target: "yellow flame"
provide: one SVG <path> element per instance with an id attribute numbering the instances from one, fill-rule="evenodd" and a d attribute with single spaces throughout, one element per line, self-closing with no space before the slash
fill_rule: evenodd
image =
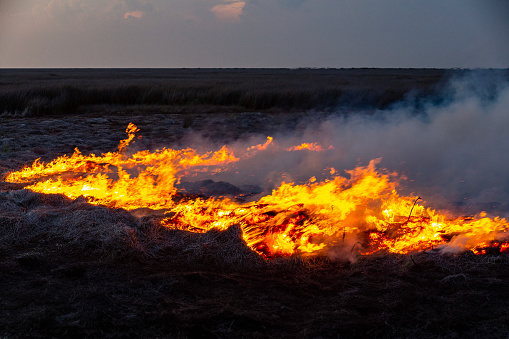
<path id="1" fill-rule="evenodd" d="M 327 150 L 332 150 L 335 148 L 332 146 L 327 147 L 329 148 L 323 148 L 322 146 L 315 142 L 316 143 L 301 143 L 303 144 L 297 146 L 293 146 L 287 149 L 287 151 L 291 151 L 306 150 L 304 149 L 309 150 L 319 152 Z"/>
<path id="2" fill-rule="evenodd" d="M 266 150 L 271 143 L 272 143 L 273 139 L 273 137 L 269 136 L 268 135 L 267 140 L 264 144 L 260 144 L 253 146 L 249 147 L 247 150 L 247 151 L 258 150 Z"/>
<path id="3" fill-rule="evenodd" d="M 111 152 L 100 155 L 82 155 L 77 148 L 71 156 L 63 156 L 45 164 L 36 159 L 33 164 L 8 175 L 5 181 L 31 184 L 27 188 L 36 192 L 65 194 L 68 198 L 84 197 L 91 203 L 130 210 L 138 208 L 165 209 L 167 215 L 160 223 L 167 227 L 195 232 L 205 232 L 213 228 L 223 230 L 233 225 L 241 226 L 243 239 L 250 248 L 266 257 L 321 254 L 338 247 L 352 244 L 344 239 L 354 239 L 355 246 L 362 255 L 382 250 L 395 253 L 405 253 L 424 250 L 439 246 L 447 246 L 447 250 L 472 250 L 477 254 L 485 254 L 488 247 L 497 247 L 501 252 L 509 250 L 507 221 L 498 217 L 491 219 L 484 213 L 474 217 L 450 220 L 437 212 L 416 203 L 419 197 L 410 196 L 406 197 L 397 194 L 397 175 L 375 170 L 380 159 L 373 160 L 366 166 L 347 171 L 348 178 L 337 175 L 336 169 L 330 169 L 331 179 L 319 182 L 313 177 L 305 184 L 283 183 L 270 194 L 255 202 L 241 204 L 228 199 L 197 199 L 178 203 L 173 200 L 176 193 L 175 183 L 184 173 L 194 170 L 215 170 L 249 156 L 249 152 L 266 150 L 273 139 L 269 136 L 265 144 L 249 147 L 244 154 L 237 156 L 226 145 L 217 151 L 201 154 L 190 148 L 178 150 L 164 148 L 153 152 L 139 151 L 129 156 L 125 152 L 139 130 L 133 123 L 126 130 L 128 137 L 120 142 L 117 152 Z"/>

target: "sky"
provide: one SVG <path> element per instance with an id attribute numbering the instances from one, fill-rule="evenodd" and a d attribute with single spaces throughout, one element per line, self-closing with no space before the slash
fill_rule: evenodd
<path id="1" fill-rule="evenodd" d="M 0 0 L 0 67 L 255 67 L 333 67 L 337 68 L 368 67 L 509 68 L 509 1 L 505 0 Z"/>

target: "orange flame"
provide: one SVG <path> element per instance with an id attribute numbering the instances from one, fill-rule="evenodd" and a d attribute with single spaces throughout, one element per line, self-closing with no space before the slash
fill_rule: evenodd
<path id="1" fill-rule="evenodd" d="M 267 258 L 281 256 L 326 254 L 347 246 L 361 254 L 368 254 L 382 250 L 394 253 L 407 253 L 439 247 L 444 251 L 472 250 L 477 254 L 485 254 L 490 247 L 504 253 L 509 250 L 508 222 L 500 217 L 488 218 L 484 212 L 474 217 L 450 220 L 437 212 L 418 204 L 419 197 L 401 196 L 397 193 L 397 174 L 375 170 L 380 159 L 372 160 L 368 166 L 346 171 L 347 177 L 338 176 L 336 169 L 330 169 L 331 179 L 319 182 L 313 177 L 305 184 L 283 183 L 270 194 L 255 202 L 241 204 L 228 199 L 197 199 L 178 203 L 173 200 L 176 192 L 175 183 L 186 171 L 212 167 L 217 170 L 248 155 L 237 156 L 225 145 L 219 151 L 200 154 L 192 149 L 174 150 L 164 148 L 153 152 L 141 151 L 128 156 L 124 153 L 139 129 L 131 123 L 127 129 L 128 138 L 120 142 L 117 152 L 85 156 L 76 149 L 72 156 L 62 156 L 46 164 L 35 160 L 33 164 L 7 176 L 5 181 L 27 183 L 27 188 L 37 192 L 63 194 L 70 198 L 84 197 L 91 203 L 130 210 L 138 208 L 164 209 L 167 213 L 160 223 L 167 227 L 195 232 L 206 232 L 211 229 L 224 230 L 233 225 L 241 226 L 244 241 L 250 248 Z M 272 140 L 269 136 L 266 143 L 247 148 L 247 152 L 265 150 Z"/>
<path id="2" fill-rule="evenodd" d="M 174 150 L 164 148 L 155 152 L 143 151 L 137 152 L 130 156 L 122 154 L 134 137 L 134 133 L 138 131 L 137 127 L 131 123 L 127 129 L 128 138 L 120 142 L 117 152 L 110 152 L 97 156 L 93 154 L 85 156 L 76 149 L 73 155 L 69 157 L 65 155 L 58 158 L 47 164 L 40 163 L 38 158 L 30 167 L 26 167 L 19 171 L 8 174 L 5 180 L 9 182 L 28 182 L 33 183 L 26 187 L 36 192 L 47 193 L 58 193 L 63 194 L 70 198 L 85 197 L 91 203 L 130 210 L 140 208 L 164 209 L 173 206 L 172 197 L 176 192 L 174 185 L 177 178 L 186 170 L 192 168 L 225 165 L 239 160 L 226 145 L 218 151 L 199 154 L 193 149 Z"/>
<path id="3" fill-rule="evenodd" d="M 127 128 L 126 129 L 126 133 L 128 134 L 128 138 L 120 141 L 119 144 L 118 148 L 118 152 L 121 153 L 125 151 L 127 147 L 133 139 L 134 139 L 135 135 L 139 130 L 136 125 L 132 124 L 134 123 L 129 123 Z"/>
<path id="4" fill-rule="evenodd" d="M 266 150 L 271 143 L 272 143 L 273 139 L 273 137 L 269 136 L 268 135 L 267 140 L 264 144 L 260 144 L 253 146 L 249 147 L 247 150 L 247 151 L 258 150 Z"/>
<path id="5" fill-rule="evenodd" d="M 300 145 L 291 147 L 286 150 L 289 151 L 293 151 L 304 150 L 306 149 L 312 151 L 320 152 L 328 150 L 333 150 L 334 148 L 332 145 L 327 148 L 323 148 L 322 146 L 315 142 L 316 143 L 303 143 Z"/>

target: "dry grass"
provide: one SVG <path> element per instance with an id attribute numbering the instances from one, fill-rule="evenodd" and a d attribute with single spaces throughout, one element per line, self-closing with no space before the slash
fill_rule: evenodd
<path id="1" fill-rule="evenodd" d="M 221 111 L 294 111 L 335 109 L 339 107 L 358 108 L 385 108 L 409 96 L 416 100 L 433 95 L 436 87 L 451 75 L 444 70 L 362 69 L 301 69 L 297 70 L 281 69 L 242 69 L 224 70 L 202 69 L 186 70 L 178 69 L 144 70 L 126 69 L 120 70 L 0 70 L 3 80 L 0 84 L 0 110 L 4 115 L 37 116 L 57 115 L 75 113 L 85 107 L 103 105 L 147 107 L 145 106 L 182 107 L 192 110 L 196 107 L 206 107 L 210 110 Z"/>
<path id="2" fill-rule="evenodd" d="M 209 337 L 261 338 L 265 337 L 302 338 L 370 337 L 387 338 L 457 338 L 480 337 L 505 338 L 509 330 L 509 297 L 506 286 L 509 281 L 509 257 L 505 255 L 476 256 L 469 252 L 454 256 L 445 256 L 433 251 L 404 256 L 382 253 L 360 258 L 354 263 L 331 260 L 325 257 L 304 258 L 295 257 L 266 261 L 251 252 L 242 241 L 239 228 L 234 226 L 224 232 L 214 231 L 202 234 L 166 229 L 158 224 L 158 216 L 135 217 L 128 212 L 89 205 L 80 198 L 73 201 L 57 195 L 43 195 L 24 190 L 0 191 L 0 268 L 3 272 L 0 281 L 0 335 L 8 337 L 171 337 L 184 338 Z"/>
<path id="3" fill-rule="evenodd" d="M 219 338 L 506 338 L 509 332 L 509 257 L 505 253 L 476 256 L 470 252 L 454 255 L 442 255 L 434 251 L 404 255 L 381 253 L 359 258 L 356 262 L 335 261 L 325 257 L 302 258 L 297 256 L 267 261 L 250 251 L 241 239 L 238 227 L 201 234 L 166 229 L 158 223 L 158 213 L 137 218 L 134 213 L 90 205 L 80 198 L 73 200 L 57 195 L 45 195 L 23 190 L 21 185 L 0 182 L 0 336 L 10 338 L 74 337 Z M 52 159 L 59 153 L 70 153 L 77 145 L 84 151 L 108 151 L 115 147 L 132 115 L 137 114 L 149 147 L 156 145 L 160 136 L 177 138 L 185 127 L 200 129 L 200 117 L 213 111 L 235 112 L 262 107 L 271 110 L 314 108 L 338 105 L 388 105 L 415 90 L 425 96 L 449 73 L 441 70 L 141 70 L 1 70 L 0 104 L 7 115 L 41 115 L 71 112 L 95 111 L 93 116 L 64 116 L 57 119 L 5 118 L 0 126 L 0 175 L 40 156 Z M 228 121 L 228 114 L 215 116 L 226 125 L 218 132 L 221 137 L 245 135 L 251 131 L 278 127 L 277 119 L 288 128 L 298 115 L 244 113 Z M 139 111 L 144 109 L 159 113 L 142 117 Z M 116 104 L 127 108 L 120 111 L 114 108 Z M 164 114 L 178 112 L 173 118 Z"/>

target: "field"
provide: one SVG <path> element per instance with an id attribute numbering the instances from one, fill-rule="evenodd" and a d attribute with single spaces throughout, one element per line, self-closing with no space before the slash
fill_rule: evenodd
<path id="1" fill-rule="evenodd" d="M 402 99 L 407 93 L 419 97 L 432 95 L 440 80 L 460 71 L 428 70 L 383 70 L 367 69 L 363 70 L 311 69 L 235 69 L 231 70 L 203 69 L 188 70 L 184 69 L 154 70 L 147 69 L 69 70 L 52 69 L 48 70 L 2 70 L 2 80 L 0 84 L 0 110 L 33 116 L 39 116 L 91 111 L 89 106 L 116 105 L 130 106 L 137 112 L 140 106 L 167 113 L 267 111 L 272 112 L 299 111 L 313 109 L 325 110 L 335 109 L 339 106 L 351 108 L 377 107 L 382 108 Z"/>
<path id="2" fill-rule="evenodd" d="M 26 185 L 0 180 L 0 336 L 8 338 L 76 337 L 247 338 L 279 337 L 284 338 L 506 338 L 509 334 L 509 254 L 494 250 L 480 256 L 468 251 L 455 254 L 444 254 L 434 249 L 403 255 L 382 251 L 348 260 L 324 256 L 302 257 L 297 255 L 266 260 L 248 248 L 235 225 L 222 232 L 214 230 L 200 234 L 165 228 L 158 223 L 162 215 L 156 211 L 112 209 L 87 203 L 83 197 L 71 199 L 55 194 L 42 194 L 22 189 Z M 3 70 L 0 74 L 0 178 L 36 160 L 50 161 L 60 155 L 72 153 L 77 146 L 83 154 L 114 151 L 129 122 L 135 122 L 143 136 L 137 147 L 153 150 L 162 146 L 180 148 L 198 139 L 200 147 L 221 145 L 278 133 L 289 135 L 302 133 L 304 127 L 331 116 L 363 115 L 376 117 L 377 112 L 406 103 L 418 112 L 424 102 L 440 103 L 449 100 L 443 89 L 451 78 L 463 74 L 462 70 L 363 69 L 181 70 Z M 484 71 L 491 75 L 508 79 L 508 71 Z"/>

